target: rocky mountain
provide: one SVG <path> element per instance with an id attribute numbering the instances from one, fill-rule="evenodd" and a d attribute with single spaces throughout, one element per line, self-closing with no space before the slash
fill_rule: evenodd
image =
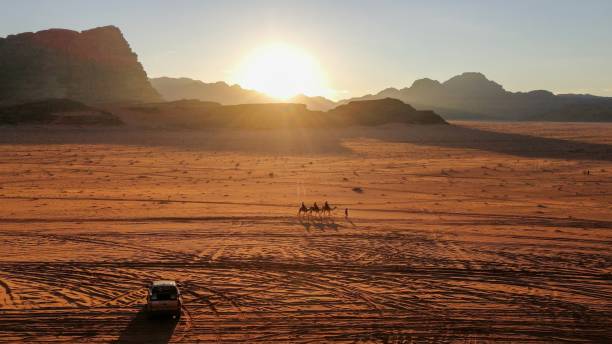
<path id="1" fill-rule="evenodd" d="M 54 29 L 10 35 L 0 39 L 0 106 L 50 99 L 70 99 L 87 104 L 105 104 L 146 103 L 187 99 L 215 102 L 225 105 L 277 103 L 281 102 L 262 93 L 222 82 L 211 83 L 185 78 L 160 78 L 148 79 L 145 71 L 119 29 L 113 26 L 106 26 L 80 32 L 62 29 Z M 326 111 L 355 100 L 398 99 L 419 109 L 433 110 L 448 119 L 529 120 L 558 121 L 612 121 L 612 97 L 599 97 L 588 95 L 556 95 L 548 91 L 508 92 L 500 84 L 487 79 L 482 73 L 464 73 L 443 82 L 425 78 L 415 81 L 412 86 L 400 89 L 388 88 L 376 94 L 335 102 L 323 97 L 298 96 L 283 102 L 303 104 L 311 111 Z"/>
<path id="2" fill-rule="evenodd" d="M 464 73 L 442 82 L 425 78 L 416 81 L 409 87 L 401 89 L 389 88 L 374 95 L 368 95 L 339 102 L 344 103 L 355 100 L 366 100 L 388 98 L 395 98 L 411 104 L 417 108 L 426 109 L 431 109 L 448 119 L 527 120 L 562 121 L 612 121 L 612 98 L 583 95 L 555 95 L 549 91 L 539 90 L 527 92 L 509 92 L 496 82 L 489 80 L 482 73 Z"/>
<path id="3" fill-rule="evenodd" d="M 50 29 L 34 33 L 30 32 L 12 35 L 0 39 L 0 104 L 12 104 L 51 98 L 67 98 L 89 104 L 109 103 L 144 102 L 158 101 L 160 97 L 151 85 L 141 64 L 118 28 L 113 26 L 106 26 L 80 32 L 62 29 Z"/>
<path id="4" fill-rule="evenodd" d="M 177 78 L 161 77 L 151 79 L 151 83 L 166 101 L 175 101 L 185 99 L 193 99 L 216 102 L 226 105 L 251 104 L 262 103 L 279 103 L 281 101 L 256 91 L 242 88 L 238 85 L 229 85 L 224 82 L 207 83 L 197 80 L 186 78 Z M 299 95 L 283 102 L 305 104 L 308 109 L 318 111 L 325 111 L 333 108 L 336 104 L 332 101 L 323 97 L 311 97 L 303 95 Z"/>

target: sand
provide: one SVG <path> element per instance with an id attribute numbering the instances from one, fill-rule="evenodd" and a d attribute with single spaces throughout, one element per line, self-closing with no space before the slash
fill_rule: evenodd
<path id="1" fill-rule="evenodd" d="M 408 343 L 417 342 L 610 342 L 612 319 L 612 124 L 514 123 L 458 122 L 452 126 L 357 128 L 337 130 L 256 131 L 172 131 L 124 129 L 0 128 L 0 342 L 128 343 L 284 342 Z M 153 279 L 176 279 L 181 285 L 185 307 L 180 321 L 147 318 L 142 310 L 146 283 Z M 338 207 L 330 219 L 296 217 L 299 203 L 326 202 Z"/>

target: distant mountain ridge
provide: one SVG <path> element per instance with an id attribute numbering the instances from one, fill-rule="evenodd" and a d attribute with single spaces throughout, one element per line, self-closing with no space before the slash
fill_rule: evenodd
<path id="1" fill-rule="evenodd" d="M 161 95 L 167 101 L 174 101 L 188 99 L 194 99 L 215 102 L 225 105 L 231 105 L 261 103 L 278 103 L 283 102 L 305 104 L 310 110 L 319 111 L 325 111 L 334 107 L 336 103 L 323 97 L 311 97 L 304 95 L 299 95 L 285 101 L 280 101 L 265 94 L 253 90 L 245 89 L 238 85 L 230 85 L 224 82 L 206 83 L 202 81 L 188 78 L 180 78 L 160 77 L 150 79 L 152 85 Z"/>
<path id="2" fill-rule="evenodd" d="M 571 94 L 555 95 L 551 92 L 543 90 L 538 90 L 527 92 L 508 92 L 499 84 L 488 79 L 482 73 L 468 72 L 454 77 L 442 83 L 438 81 L 426 78 L 417 80 L 409 87 L 400 89 L 388 88 L 376 94 L 344 100 L 338 103 L 344 103 L 355 100 L 362 100 L 379 99 L 388 97 L 398 99 L 422 109 L 431 109 L 448 119 L 527 120 L 558 121 L 612 121 L 612 98 L 587 95 L 575 95 Z"/>
<path id="3" fill-rule="evenodd" d="M 463 119 L 533 121 L 612 121 L 612 98 L 587 95 L 561 94 L 557 95 L 545 90 L 537 90 L 526 92 L 510 92 L 504 89 L 502 85 L 488 79 L 482 73 L 468 72 L 453 77 L 443 82 L 426 78 L 415 80 L 411 86 L 400 89 L 388 88 L 377 93 L 335 102 L 323 97 L 296 96 L 286 102 L 305 104 L 311 110 L 326 111 L 355 100 L 369 100 L 389 98 L 397 99 L 422 110 L 432 110 L 448 119 Z M 186 78 L 156 78 L 151 80 L 152 84 L 166 100 L 196 99 L 230 105 L 252 103 L 268 103 L 279 101 L 253 90 L 244 89 L 237 85 L 229 85 L 223 82 L 208 83 Z"/>
<path id="4" fill-rule="evenodd" d="M 160 94 L 165 101 L 175 101 L 187 99 L 195 99 L 205 101 L 215 102 L 226 105 L 244 104 L 253 103 L 269 103 L 271 98 L 262 93 L 252 90 L 244 89 L 238 85 L 230 85 L 222 81 L 211 83 L 206 83 L 202 81 L 188 78 L 183 78 L 160 77 L 150 79 L 151 84 Z"/>

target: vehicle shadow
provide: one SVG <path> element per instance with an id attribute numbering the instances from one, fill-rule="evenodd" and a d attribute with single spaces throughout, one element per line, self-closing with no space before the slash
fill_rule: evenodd
<path id="1" fill-rule="evenodd" d="M 130 322 L 126 328 L 122 331 L 118 339 L 115 343 L 141 343 L 164 344 L 169 343 L 177 325 L 179 320 L 169 316 L 165 317 L 158 316 L 150 318 L 143 306 Z"/>

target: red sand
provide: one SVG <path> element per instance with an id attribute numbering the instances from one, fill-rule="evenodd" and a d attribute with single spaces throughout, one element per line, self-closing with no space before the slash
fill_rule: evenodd
<path id="1" fill-rule="evenodd" d="M 612 124 L 521 124 L 462 122 L 462 129 L 391 126 L 375 129 L 280 132 L 263 131 L 175 132 L 100 130 L 0 129 L 0 342 L 264 342 L 349 342 L 353 343 L 470 342 L 609 342 L 612 314 Z M 184 314 L 180 321 L 148 320 L 142 312 L 146 281 L 159 278 L 179 280 L 184 294 Z M 323 221 L 295 217 L 300 201 L 337 204 L 334 218 Z M 342 212 L 349 207 L 349 220 Z M 351 191 L 360 186 L 364 193 Z"/>

